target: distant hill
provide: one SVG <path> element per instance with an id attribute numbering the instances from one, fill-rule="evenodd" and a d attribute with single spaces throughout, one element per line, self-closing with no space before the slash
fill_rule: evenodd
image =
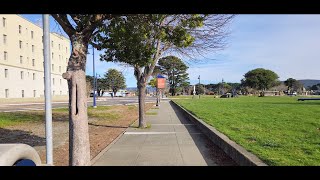
<path id="1" fill-rule="evenodd" d="M 320 83 L 320 80 L 305 79 L 301 80 L 297 80 L 299 81 L 303 84 L 306 89 L 309 85 L 310 87 L 316 84 Z"/>

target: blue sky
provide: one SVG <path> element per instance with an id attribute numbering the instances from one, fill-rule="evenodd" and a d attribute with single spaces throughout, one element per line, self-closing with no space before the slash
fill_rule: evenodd
<path id="1" fill-rule="evenodd" d="M 320 64 L 320 15 L 238 15 L 229 26 L 230 34 L 227 40 L 228 44 L 227 48 L 214 54 L 207 53 L 207 57 L 214 60 L 207 60 L 199 64 L 194 63 L 190 64 L 188 72 L 191 84 L 198 83 L 198 77 L 200 74 L 202 83 L 215 83 L 220 82 L 222 78 L 227 82 L 240 82 L 246 72 L 255 68 L 264 68 L 272 70 L 278 74 L 280 80 L 284 80 L 290 77 L 297 79 L 320 79 L 320 74 L 319 70 Z M 136 87 L 136 81 L 134 77 L 132 68 L 112 63 L 101 62 L 98 55 L 100 52 L 96 51 L 95 56 L 96 73 L 103 75 L 108 68 L 115 68 L 123 72 L 126 78 L 127 87 Z M 92 54 L 89 54 L 87 62 L 87 74 L 92 75 Z M 51 30 L 58 32 L 62 31 L 61 27 L 51 18 Z M 27 18 L 34 22 L 40 19 L 41 15 L 23 15 Z M 200 56 L 199 59 L 204 60 Z"/>

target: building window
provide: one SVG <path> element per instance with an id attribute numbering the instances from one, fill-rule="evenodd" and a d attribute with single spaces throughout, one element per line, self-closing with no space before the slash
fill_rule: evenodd
<path id="1" fill-rule="evenodd" d="M 54 77 L 52 83 L 53 81 L 53 85 L 55 85 L 55 80 Z"/>
<path id="2" fill-rule="evenodd" d="M 33 97 L 36 97 L 36 90 L 33 90 Z"/>
<path id="3" fill-rule="evenodd" d="M 68 62 L 68 58 L 66 58 L 66 64 Z"/>
<path id="4" fill-rule="evenodd" d="M 52 40 L 51 42 L 51 47 L 53 48 L 54 47 L 53 42 Z"/>
<path id="5" fill-rule="evenodd" d="M 34 52 L 34 45 L 32 45 L 32 52 Z"/>
<path id="6" fill-rule="evenodd" d="M 3 23 L 3 27 L 6 27 L 6 18 L 3 17 L 2 19 Z"/>
<path id="7" fill-rule="evenodd" d="M 25 72 L 21 71 L 20 72 L 21 79 L 24 79 L 24 73 Z"/>
<path id="8" fill-rule="evenodd" d="M 54 53 L 52 53 L 52 61 L 54 58 Z"/>
<path id="9" fill-rule="evenodd" d="M 26 43 L 26 47 L 28 50 L 28 43 Z"/>
<path id="10" fill-rule="evenodd" d="M 9 96 L 9 89 L 5 89 L 5 97 L 8 98 Z"/>
<path id="11" fill-rule="evenodd" d="M 24 98 L 24 90 L 21 91 L 22 94 L 22 98 Z"/>
<path id="12" fill-rule="evenodd" d="M 60 86 L 62 84 L 62 80 L 60 78 Z"/>
<path id="13" fill-rule="evenodd" d="M 67 46 L 66 48 L 66 54 L 67 52 Z"/>
<path id="14" fill-rule="evenodd" d="M 20 64 L 23 64 L 23 56 L 20 56 Z"/>
<path id="15" fill-rule="evenodd" d="M 33 80 L 35 80 L 36 76 L 34 72 L 33 75 Z"/>
<path id="16" fill-rule="evenodd" d="M 31 36 L 32 40 L 34 38 L 34 34 L 32 30 L 31 32 Z"/>
<path id="17" fill-rule="evenodd" d="M 61 66 L 59 66 L 59 72 L 61 72 Z"/>
<path id="18" fill-rule="evenodd" d="M 60 44 L 58 46 L 60 51 Z"/>
<path id="19" fill-rule="evenodd" d="M 55 91 L 53 91 L 53 97 L 55 95 Z"/>
<path id="20" fill-rule="evenodd" d="M 3 34 L 3 44 L 6 45 L 7 41 L 7 35 Z"/>
<path id="21" fill-rule="evenodd" d="M 7 60 L 8 58 L 8 54 L 5 50 L 4 52 L 4 60 Z"/>
<path id="22" fill-rule="evenodd" d="M 19 25 L 19 34 L 21 34 L 22 27 L 23 26 Z"/>
<path id="23" fill-rule="evenodd" d="M 54 64 L 52 64 L 52 71 L 54 71 Z"/>
<path id="24" fill-rule="evenodd" d="M 19 44 L 19 48 L 22 49 L 22 41 L 20 39 Z"/>
<path id="25" fill-rule="evenodd" d="M 59 62 L 61 60 L 61 56 L 59 54 Z"/>
<path id="26" fill-rule="evenodd" d="M 5 78 L 8 78 L 8 69 L 5 69 Z"/>
<path id="27" fill-rule="evenodd" d="M 32 59 L 32 66 L 35 66 L 35 59 Z"/>
<path id="28" fill-rule="evenodd" d="M 60 95 L 62 95 L 62 91 L 60 91 Z"/>

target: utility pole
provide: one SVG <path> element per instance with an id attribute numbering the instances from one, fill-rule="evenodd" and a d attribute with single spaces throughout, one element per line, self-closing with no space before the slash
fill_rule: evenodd
<path id="1" fill-rule="evenodd" d="M 43 16 L 42 14 L 43 26 L 43 30 L 44 44 L 43 42 L 44 50 L 44 72 L 45 82 L 44 80 L 45 86 L 45 124 L 46 144 L 46 163 L 50 165 L 53 165 L 53 151 L 52 130 L 52 114 L 51 93 L 51 70 L 50 49 L 50 41 L 49 20 L 49 16 L 48 14 L 44 14 Z"/>

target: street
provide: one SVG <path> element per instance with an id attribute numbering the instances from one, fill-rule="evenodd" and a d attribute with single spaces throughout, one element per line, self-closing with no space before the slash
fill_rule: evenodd
<path id="1" fill-rule="evenodd" d="M 8 112 L 25 111 L 40 110 L 44 110 L 44 102 L 30 103 L 25 102 L 21 103 L 16 103 L 0 104 L 0 112 Z M 96 102 L 97 106 L 119 105 L 136 104 L 138 103 L 138 97 L 113 97 L 115 98 L 107 97 L 99 97 Z M 52 102 L 52 108 L 59 108 L 68 107 L 68 102 L 66 101 L 62 101 L 60 102 Z M 154 97 L 146 97 L 145 103 L 146 102 L 156 102 L 156 98 Z M 94 104 L 92 98 L 88 100 L 88 107 L 90 107 Z"/>

